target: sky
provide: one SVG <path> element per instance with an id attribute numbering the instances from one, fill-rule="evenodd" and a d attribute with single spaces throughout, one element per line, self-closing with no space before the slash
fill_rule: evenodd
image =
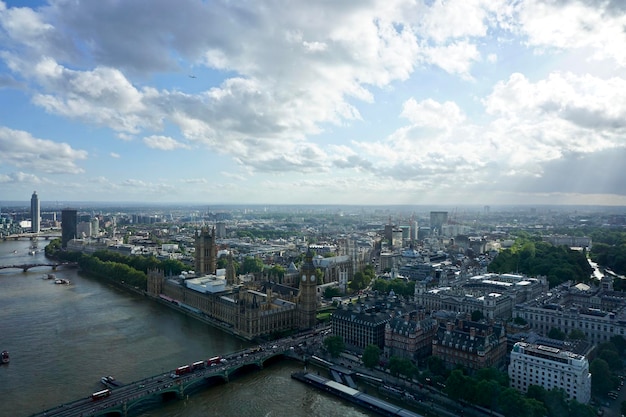
<path id="1" fill-rule="evenodd" d="M 626 205 L 626 1 L 620 0 L 253 0 L 97 0 L 0 1 L 0 201 L 28 201 L 35 190 L 41 200 L 224 204 L 480 204 Z"/>

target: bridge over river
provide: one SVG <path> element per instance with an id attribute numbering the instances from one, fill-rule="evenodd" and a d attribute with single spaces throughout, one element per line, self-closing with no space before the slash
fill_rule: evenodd
<path id="1" fill-rule="evenodd" d="M 10 265 L 0 265 L 0 269 L 20 269 L 24 271 L 22 272 L 27 272 L 29 269 L 37 267 L 50 267 L 54 270 L 61 266 L 65 266 L 76 267 L 78 264 L 75 262 L 63 262 L 61 263 L 32 263 L 28 264 Z"/>
<path id="2" fill-rule="evenodd" d="M 25 239 L 34 240 L 43 239 L 48 240 L 63 237 L 59 234 L 54 234 L 32 233 L 20 233 L 22 234 L 3 235 L 1 239 L 5 241 L 8 240 L 16 240 Z"/>
<path id="3" fill-rule="evenodd" d="M 125 416 L 132 415 L 141 409 L 159 406 L 164 400 L 175 399 L 183 399 L 192 394 L 212 385 L 226 383 L 236 375 L 258 370 L 271 363 L 286 357 L 295 357 L 289 345 L 280 345 L 255 348 L 226 356 L 227 360 L 214 363 L 207 361 L 201 361 L 170 371 L 117 387 L 101 391 L 91 396 L 56 407 L 34 415 L 31 417 L 50 417 Z M 190 370 L 177 376 L 176 371 L 182 368 Z"/>

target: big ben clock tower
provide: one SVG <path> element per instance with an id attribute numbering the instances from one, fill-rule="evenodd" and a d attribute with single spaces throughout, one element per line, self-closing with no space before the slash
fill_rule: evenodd
<path id="1" fill-rule="evenodd" d="M 309 248 L 307 252 L 305 259 L 300 271 L 300 281 L 298 301 L 299 319 L 299 328 L 304 329 L 313 328 L 316 323 L 317 299 L 317 278 L 315 274 L 315 268 L 312 259 L 312 254 Z"/>

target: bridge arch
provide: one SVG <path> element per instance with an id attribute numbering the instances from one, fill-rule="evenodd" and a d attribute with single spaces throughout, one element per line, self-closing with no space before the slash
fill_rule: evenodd
<path id="1" fill-rule="evenodd" d="M 263 369 L 263 364 L 259 361 L 252 361 L 244 363 L 237 367 L 232 368 L 228 371 L 227 376 L 229 379 L 236 376 L 245 374 L 252 371 L 257 371 Z"/>
<path id="2" fill-rule="evenodd" d="M 147 408 L 153 408 L 155 405 L 174 400 L 180 399 L 182 394 L 180 386 L 176 384 L 173 385 L 140 397 L 136 399 L 126 402 L 123 406 L 122 415 L 133 414 L 134 410 L 143 406 Z"/>

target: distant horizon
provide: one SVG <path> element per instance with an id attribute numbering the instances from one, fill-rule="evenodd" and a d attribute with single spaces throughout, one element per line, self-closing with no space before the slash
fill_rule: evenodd
<path id="1" fill-rule="evenodd" d="M 378 209 L 407 208 L 427 208 L 431 211 L 454 211 L 460 208 L 466 209 L 470 208 L 483 212 L 486 206 L 491 211 L 501 208 L 519 208 L 523 209 L 544 208 L 578 208 L 612 210 L 624 210 L 626 215 L 626 205 L 571 204 L 448 204 L 356 204 L 342 204 L 328 203 L 306 204 L 274 203 L 222 203 L 174 202 L 149 202 L 115 201 L 50 201 L 40 200 L 41 209 L 53 207 L 60 210 L 67 209 L 79 209 L 83 206 L 104 207 L 110 206 L 121 207 L 144 207 L 148 208 L 159 207 L 208 208 L 206 209 L 227 207 L 242 208 L 248 207 L 255 208 L 277 208 L 282 207 L 301 208 L 374 208 Z M 0 200 L 0 208 L 23 207 L 30 207 L 30 200 L 18 201 Z"/>

